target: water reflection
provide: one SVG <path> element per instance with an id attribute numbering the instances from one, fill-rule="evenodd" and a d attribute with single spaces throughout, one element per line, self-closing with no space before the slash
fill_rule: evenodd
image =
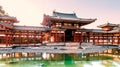
<path id="1" fill-rule="evenodd" d="M 91 53 L 81 54 L 83 53 L 75 54 L 57 54 L 41 53 L 36 53 L 38 54 L 34 53 L 14 53 L 10 55 L 11 54 L 2 55 L 3 59 L 0 62 L 0 67 L 96 67 L 97 64 L 97 67 L 120 67 L 120 56 L 119 52 L 120 50 L 114 49 L 113 48 L 111 53 L 111 50 L 100 53 Z M 17 63 L 14 63 L 15 62 Z"/>
<path id="2" fill-rule="evenodd" d="M 63 55 L 65 56 L 64 59 L 64 65 L 67 67 L 75 67 L 75 65 L 73 57 L 67 54 Z"/>
<path id="3" fill-rule="evenodd" d="M 97 67 L 119 67 L 120 66 L 119 63 L 117 63 L 111 60 L 107 60 L 101 61 L 103 60 L 99 61 L 77 61 L 73 60 L 67 61 L 69 60 L 63 61 L 38 61 L 35 60 L 31 61 L 19 61 L 18 63 L 12 64 L 7 64 L 4 62 L 0 62 L 0 67 L 96 67 L 97 64 Z"/>

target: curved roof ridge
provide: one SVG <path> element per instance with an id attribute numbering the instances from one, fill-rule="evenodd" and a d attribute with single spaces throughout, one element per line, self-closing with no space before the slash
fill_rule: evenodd
<path id="1" fill-rule="evenodd" d="M 57 17 L 61 17 L 70 18 L 77 18 L 76 13 L 65 13 L 53 11 L 53 16 Z"/>

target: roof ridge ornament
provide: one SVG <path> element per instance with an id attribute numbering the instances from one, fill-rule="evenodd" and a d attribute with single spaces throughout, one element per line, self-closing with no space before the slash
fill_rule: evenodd
<path id="1" fill-rule="evenodd" d="M 54 14 L 56 11 L 56 9 L 54 9 L 53 12 Z"/>
<path id="2" fill-rule="evenodd" d="M 107 23 L 108 26 L 110 24 L 108 20 Z"/>
<path id="3" fill-rule="evenodd" d="M 74 10 L 73 13 L 74 14 L 76 14 Z"/>

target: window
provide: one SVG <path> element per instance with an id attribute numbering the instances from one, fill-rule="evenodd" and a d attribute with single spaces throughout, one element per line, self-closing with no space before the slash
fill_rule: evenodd
<path id="1" fill-rule="evenodd" d="M 79 24 L 74 24 L 74 28 L 75 27 L 79 28 Z"/>
<path id="2" fill-rule="evenodd" d="M 0 27 L 0 28 L 4 28 L 1 24 Z"/>
<path id="3" fill-rule="evenodd" d="M 64 23 L 64 26 L 72 26 L 72 24 L 68 23 Z"/>
<path id="4" fill-rule="evenodd" d="M 56 27 L 61 27 L 61 23 L 56 23 Z"/>

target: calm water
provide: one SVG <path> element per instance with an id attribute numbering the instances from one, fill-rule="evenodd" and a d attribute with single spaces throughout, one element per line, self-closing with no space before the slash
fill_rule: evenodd
<path id="1" fill-rule="evenodd" d="M 111 60 L 106 60 L 102 61 L 20 61 L 13 64 L 6 64 L 5 62 L 1 61 L 0 63 L 0 67 L 120 67 L 120 62 L 116 62 Z"/>
<path id="2" fill-rule="evenodd" d="M 113 51 L 109 50 L 111 51 L 107 51 L 107 54 L 106 52 L 102 53 L 96 53 L 80 54 L 82 53 L 78 54 L 48 54 L 44 53 L 38 57 L 19 57 L 15 58 L 17 57 L 12 58 L 4 59 L 0 61 L 0 67 L 120 67 L 120 54 L 119 52 L 120 50 L 111 50 Z M 13 62 L 11 63 L 8 62 Z M 37 58 L 39 59 L 36 59 Z"/>
<path id="3" fill-rule="evenodd" d="M 12 64 L 6 64 L 5 62 L 0 62 L 1 63 L 0 66 L 1 67 L 120 67 L 120 66 L 118 62 L 114 62 L 110 60 L 104 61 L 106 60 L 102 61 L 73 61 L 75 62 L 67 61 L 20 61 L 16 63 Z M 102 63 L 105 62 L 109 62 L 105 64 Z"/>

